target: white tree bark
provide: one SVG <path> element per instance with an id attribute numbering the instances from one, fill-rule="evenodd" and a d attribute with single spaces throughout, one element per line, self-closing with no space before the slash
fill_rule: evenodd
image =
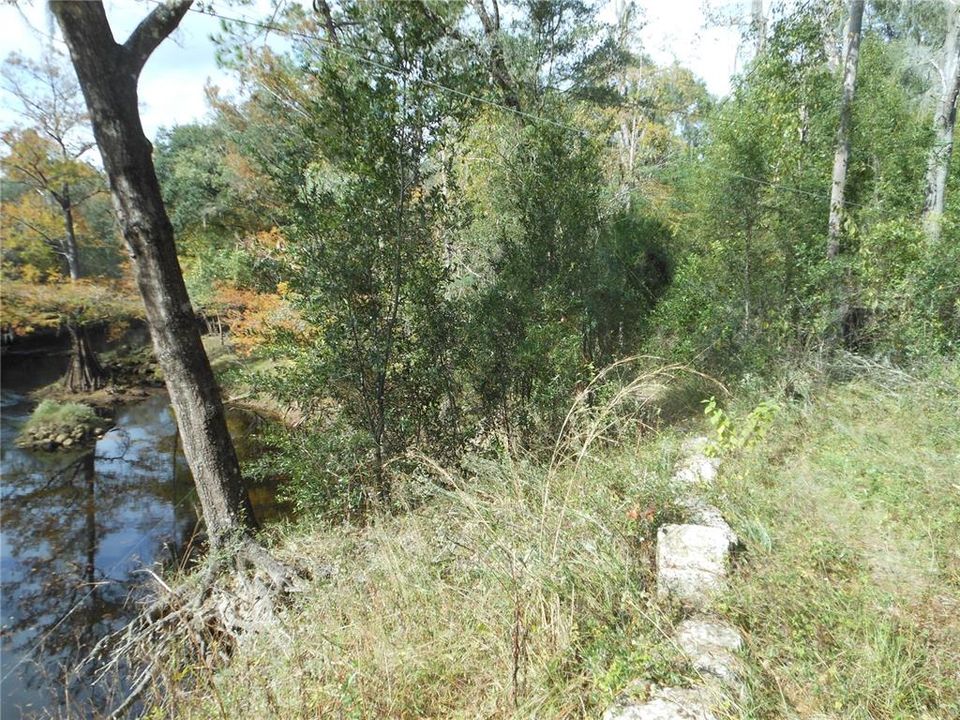
<path id="1" fill-rule="evenodd" d="M 960 92 L 960 3 L 954 1 L 948 8 L 948 27 L 943 49 L 942 60 L 938 68 L 941 82 L 941 92 L 934 118 L 934 141 L 929 154 L 924 204 L 922 214 L 924 232 L 929 242 L 936 243 L 940 237 L 942 216 L 944 211 L 946 186 L 953 146 L 953 138 Z"/>
<path id="2" fill-rule="evenodd" d="M 836 142 L 832 178 L 828 233 L 827 258 L 832 259 L 839 254 L 844 212 L 846 180 L 850 154 L 850 137 L 852 114 L 852 107 L 855 91 L 864 4 L 864 0 L 850 0 L 849 13 L 845 36 L 843 75 L 839 125 Z"/>

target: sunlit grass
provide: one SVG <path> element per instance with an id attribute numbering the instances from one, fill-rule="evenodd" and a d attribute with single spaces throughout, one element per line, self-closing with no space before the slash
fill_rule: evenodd
<path id="1" fill-rule="evenodd" d="M 753 669 L 749 717 L 807 717 L 819 712 L 837 718 L 960 718 L 960 452 L 960 384 L 955 366 L 895 385 L 882 374 L 816 390 L 811 400 L 794 403 L 781 417 L 764 442 L 726 463 L 724 506 L 747 544 L 730 597 L 730 615 L 746 632 Z"/>

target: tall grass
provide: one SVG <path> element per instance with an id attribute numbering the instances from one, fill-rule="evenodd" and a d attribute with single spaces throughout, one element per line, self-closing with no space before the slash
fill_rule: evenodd
<path id="1" fill-rule="evenodd" d="M 960 426 L 960 366 L 954 363 L 914 374 L 868 363 L 846 361 L 829 371 L 845 380 L 825 385 L 823 375 L 795 373 L 789 385 L 799 396 L 758 446 L 727 460 L 720 499 L 747 546 L 729 600 L 731 617 L 746 631 L 753 667 L 748 718 L 815 716 L 858 720 L 960 718 Z"/>
<path id="2" fill-rule="evenodd" d="M 551 462 L 543 465 L 510 455 L 467 458 L 456 472 L 415 456 L 423 472 L 410 473 L 398 494 L 419 498 L 405 514 L 380 517 L 366 527 L 289 526 L 279 531 L 278 552 L 300 559 L 313 558 L 336 569 L 332 577 L 315 583 L 277 629 L 252 637 L 227 667 L 214 675 L 199 667 L 164 678 L 165 705 L 184 717 L 231 717 L 462 718 L 595 717 L 628 682 L 640 676 L 665 683 L 693 676 L 670 642 L 674 616 L 655 601 L 653 551 L 657 525 L 682 517 L 670 484 L 676 445 L 669 433 L 650 443 L 653 403 L 686 370 L 678 366 L 646 371 L 621 384 L 605 383 L 612 370 L 582 392 L 567 417 Z"/>

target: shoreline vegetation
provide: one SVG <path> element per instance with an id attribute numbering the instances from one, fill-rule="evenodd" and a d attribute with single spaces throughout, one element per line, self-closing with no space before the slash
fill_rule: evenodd
<path id="1" fill-rule="evenodd" d="M 411 509 L 397 514 L 377 514 L 361 527 L 304 519 L 269 527 L 272 551 L 280 558 L 308 558 L 316 576 L 294 606 L 237 645 L 228 664 L 212 672 L 201 665 L 163 667 L 155 687 L 157 707 L 177 707 L 182 717 L 203 718 L 249 712 L 290 719 L 329 714 L 351 717 L 596 717 L 624 691 L 637 703 L 666 686 L 695 686 L 702 679 L 669 638 L 684 615 L 654 593 L 654 545 L 659 527 L 691 517 L 670 477 L 688 436 L 707 430 L 723 467 L 709 494 L 740 538 L 728 590 L 717 602 L 721 616 L 744 632 L 741 665 L 747 693 L 732 706 L 737 718 L 782 717 L 798 706 L 828 718 L 945 718 L 960 708 L 954 609 L 960 606 L 960 555 L 953 541 L 960 532 L 960 496 L 955 485 L 960 459 L 960 366 L 935 363 L 911 375 L 888 366 L 839 363 L 836 368 L 797 367 L 768 388 L 740 389 L 728 403 L 728 443 L 705 418 L 688 420 L 585 455 L 581 463 L 552 469 L 533 458 L 472 457 L 455 470 L 428 462 L 405 480 Z M 778 410 L 757 424 L 755 409 L 776 402 Z"/>
<path id="2" fill-rule="evenodd" d="M 124 346 L 99 354 L 108 380 L 103 388 L 90 391 L 70 391 L 60 379 L 29 394 L 38 404 L 16 441 L 19 446 L 39 450 L 77 449 L 92 444 L 104 434 L 112 424 L 111 419 L 119 406 L 138 402 L 164 389 L 163 374 L 148 344 L 140 347 Z M 203 340 L 218 378 L 225 405 L 252 412 L 269 421 L 291 427 L 297 424 L 301 416 L 295 407 L 285 406 L 273 398 L 253 391 L 250 385 L 242 379 L 243 372 L 261 372 L 265 363 L 241 359 L 224 340 L 223 335 L 206 335 Z"/>
<path id="3" fill-rule="evenodd" d="M 960 2 L 835 0 L 749 4 L 749 16 L 710 19 L 741 28 L 736 75 L 722 98 L 679 62 L 660 63 L 644 46 L 642 4 L 585 0 L 327 1 L 280 3 L 262 21 L 226 17 L 218 4 L 171 0 L 151 4 L 125 39 L 102 2 L 49 1 L 67 52 L 5 58 L 0 76 L 21 116 L 2 130 L 2 339 L 57 331 L 72 352 L 62 382 L 40 390 L 24 442 L 48 450 L 91 443 L 116 405 L 165 391 L 177 423 L 169 456 L 173 479 L 191 469 L 205 552 L 190 573 L 155 574 L 156 596 L 120 634 L 95 639 L 99 674 L 119 670 L 117 716 L 141 704 L 148 717 L 595 718 L 619 695 L 656 707 L 694 690 L 698 667 L 675 647 L 701 632 L 658 587 L 655 562 L 662 549 L 676 595 L 700 571 L 731 580 L 710 621 L 730 630 L 720 648 L 744 664 L 733 712 L 711 706 L 702 719 L 901 720 L 960 716 L 956 621 L 960 370 L 960 168 L 953 145 L 960 90 Z M 210 42 L 237 92 L 208 87 L 205 118 L 144 135 L 137 83 L 152 54 L 198 13 L 222 19 Z M 89 546 L 98 540 L 96 453 L 86 453 Z M 275 486 L 286 519 L 257 517 L 250 495 Z M 154 344 L 98 353 L 141 324 Z M 677 493 L 677 481 L 700 473 L 716 481 L 700 497 Z M 705 434 L 706 444 L 678 468 L 686 443 Z"/>

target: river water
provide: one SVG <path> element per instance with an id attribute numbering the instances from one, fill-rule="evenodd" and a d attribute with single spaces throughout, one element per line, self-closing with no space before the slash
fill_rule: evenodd
<path id="1" fill-rule="evenodd" d="M 122 628 L 132 618 L 150 583 L 144 568 L 172 567 L 184 558 L 198 529 L 196 501 L 191 475 L 182 455 L 174 418 L 166 393 L 159 392 L 117 411 L 114 428 L 91 449 L 72 452 L 36 452 L 17 448 L 13 441 L 35 405 L 27 393 L 53 381 L 64 371 L 66 357 L 32 355 L 3 359 L 0 425 L 0 472 L 3 478 L 0 511 L 0 714 L 4 720 L 62 714 L 69 707 L 71 715 L 88 716 L 96 706 L 104 706 L 116 689 L 116 678 L 105 679 L 101 687 L 90 688 L 91 672 L 76 677 L 69 671 L 103 635 Z M 231 432 L 239 439 L 248 437 L 255 418 L 245 413 L 230 413 Z M 269 492 L 259 491 L 258 517 L 275 512 Z"/>

